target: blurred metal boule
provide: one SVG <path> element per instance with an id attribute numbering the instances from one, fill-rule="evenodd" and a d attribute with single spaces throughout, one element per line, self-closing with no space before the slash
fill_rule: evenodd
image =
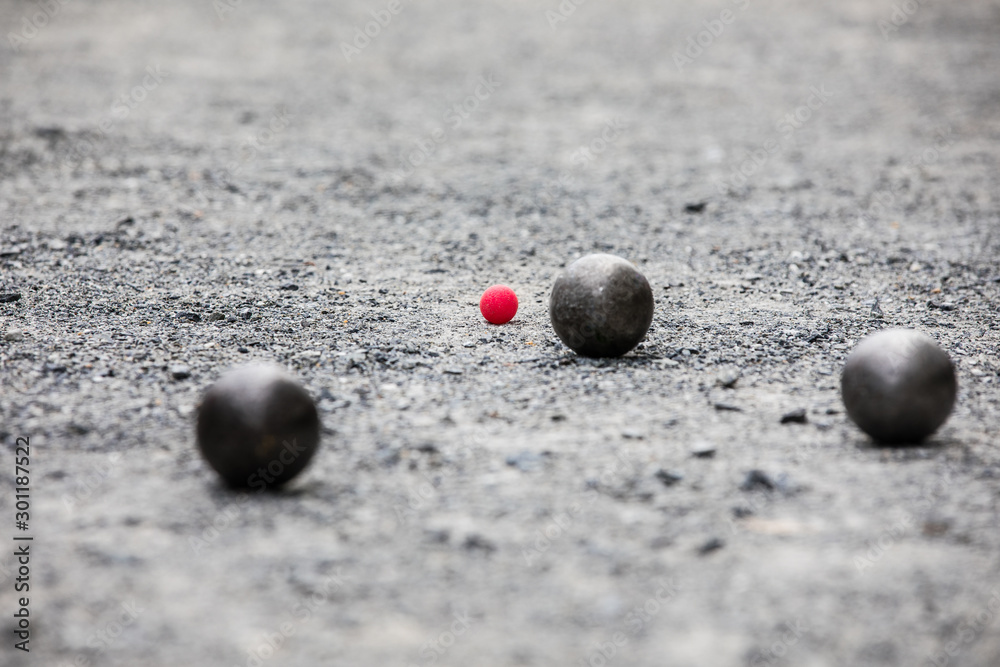
<path id="1" fill-rule="evenodd" d="M 841 376 L 842 398 L 849 417 L 864 431 L 876 440 L 885 443 L 917 443 L 936 431 L 948 418 L 954 405 L 957 393 L 957 382 L 954 367 L 947 353 L 929 336 L 911 329 L 887 329 L 875 333 L 861 340 L 848 357 Z"/>
<path id="2" fill-rule="evenodd" d="M 262 489 L 279 486 L 292 479 L 304 469 L 316 451 L 320 438 L 320 422 L 314 401 L 300 384 L 276 367 L 258 365 L 241 368 L 226 374 L 207 391 L 199 408 L 196 428 L 198 446 L 204 458 L 229 486 Z"/>

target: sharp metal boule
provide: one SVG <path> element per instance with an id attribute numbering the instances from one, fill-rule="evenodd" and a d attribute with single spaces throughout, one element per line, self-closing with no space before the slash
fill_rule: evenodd
<path id="1" fill-rule="evenodd" d="M 654 304 L 652 291 L 646 279 L 631 262 L 611 254 L 592 254 L 576 260 L 558 277 L 552 291 L 550 303 L 550 317 L 554 329 L 561 340 L 579 354 L 590 357 L 618 357 L 633 349 L 646 335 L 653 318 Z"/>

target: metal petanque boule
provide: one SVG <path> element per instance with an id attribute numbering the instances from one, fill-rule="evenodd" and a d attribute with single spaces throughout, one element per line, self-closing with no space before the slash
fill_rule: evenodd
<path id="1" fill-rule="evenodd" d="M 314 402 L 302 386 L 278 368 L 267 366 L 247 366 L 228 373 L 207 391 L 199 409 L 196 429 L 198 446 L 204 458 L 229 486 L 254 488 L 260 490 L 280 486 L 298 475 L 307 465 L 318 447 L 320 436 L 320 423 Z"/>
<path id="2" fill-rule="evenodd" d="M 576 260 L 557 278 L 551 294 L 550 316 L 553 327 L 560 339 L 569 347 L 579 354 L 590 357 L 618 357 L 633 349 L 646 335 L 653 318 L 654 304 L 652 291 L 646 279 L 631 262 L 617 256 L 606 254 L 591 254 Z"/>
<path id="3" fill-rule="evenodd" d="M 953 365 L 948 355 L 929 336 L 910 329 L 888 329 L 874 333 L 859 342 L 847 359 L 841 378 L 842 397 L 849 418 L 876 441 L 890 444 L 917 443 L 933 433 L 946 421 L 954 405 L 957 392 L 957 382 Z"/>

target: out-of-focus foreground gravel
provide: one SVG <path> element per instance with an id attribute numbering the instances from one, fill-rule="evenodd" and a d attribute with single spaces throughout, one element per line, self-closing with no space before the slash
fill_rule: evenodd
<path id="1" fill-rule="evenodd" d="M 590 2 L 530 2 L 401 1 L 387 26 L 354 54 L 342 46 L 388 5 L 382 2 L 67 2 L 15 50 L 9 38 L 42 10 L 32 1 L 0 4 L 0 238 L 0 485 L 0 538 L 13 533 L 14 439 L 31 437 L 31 654 L 13 651 L 13 549 L 1 549 L 3 664 L 60 665 L 679 665 L 1000 665 L 1000 451 L 997 444 L 1000 324 L 1000 6 L 997 2 L 911 3 L 895 20 L 891 1 Z M 278 362 L 299 377 L 318 402 L 324 425 L 324 446 L 306 473 L 282 493 L 240 495 L 222 488 L 193 447 L 193 417 L 201 394 L 225 369 L 254 360 Z M 951 421 L 923 447 L 878 448 L 846 420 L 838 394 L 842 360 L 861 336 L 885 326 L 912 326 L 936 338 L 956 363 L 961 392 Z M 609 252 L 633 260 L 653 285 L 657 312 L 646 342 L 619 361 L 579 359 L 558 342 L 548 322 L 548 292 L 562 266 L 588 252 Z M 482 289 L 501 281 L 517 290 L 522 308 L 508 326 L 487 325 L 476 308 Z"/>

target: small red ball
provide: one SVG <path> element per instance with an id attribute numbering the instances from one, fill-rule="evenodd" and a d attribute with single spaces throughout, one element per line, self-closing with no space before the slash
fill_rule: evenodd
<path id="1" fill-rule="evenodd" d="M 518 306 L 518 301 L 516 295 L 512 289 L 504 285 L 494 285 L 487 289 L 483 294 L 480 301 L 480 311 L 487 321 L 494 324 L 503 324 L 508 322 L 515 316 Z"/>

